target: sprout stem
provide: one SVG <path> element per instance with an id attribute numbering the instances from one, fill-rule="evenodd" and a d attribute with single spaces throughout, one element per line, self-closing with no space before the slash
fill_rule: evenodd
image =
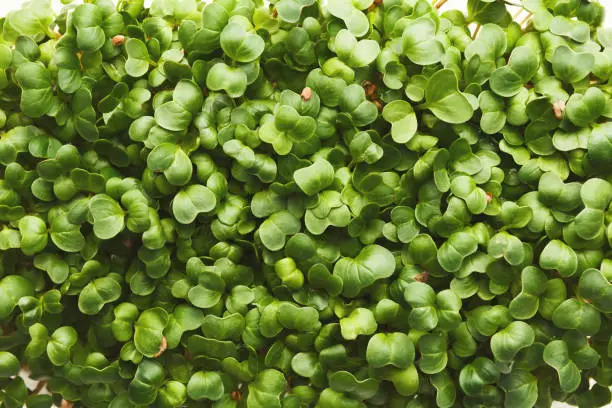
<path id="1" fill-rule="evenodd" d="M 56 31 L 51 29 L 51 27 L 48 27 L 46 30 L 46 35 L 50 38 L 54 39 L 58 39 L 62 37 L 62 34 Z"/>
<path id="2" fill-rule="evenodd" d="M 475 39 L 479 32 L 481 28 L 481 24 L 478 24 L 476 27 L 472 36 L 473 39 Z"/>
<path id="3" fill-rule="evenodd" d="M 533 13 L 529 12 L 523 20 L 521 21 L 520 26 L 524 29 L 526 25 L 530 19 L 533 15 Z"/>
<path id="4" fill-rule="evenodd" d="M 522 7 L 512 16 L 512 20 L 516 20 L 519 16 L 524 10 L 524 8 Z"/>
<path id="5" fill-rule="evenodd" d="M 37 394 L 47 385 L 48 381 L 46 380 L 41 380 L 43 381 L 39 381 L 36 386 L 30 393 L 30 395 L 35 395 Z"/>
<path id="6" fill-rule="evenodd" d="M 433 6 L 436 7 L 434 8 L 438 9 L 442 7 L 448 0 L 441 0 Z"/>

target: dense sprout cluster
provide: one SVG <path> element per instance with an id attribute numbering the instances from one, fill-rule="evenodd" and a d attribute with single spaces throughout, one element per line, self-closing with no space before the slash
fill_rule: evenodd
<path id="1" fill-rule="evenodd" d="M 93 407 L 404 408 L 549 407 L 555 399 L 587 408 L 608 405 L 612 383 L 612 74 L 612 29 L 601 28 L 603 7 L 587 0 L 522 0 L 523 23 L 515 22 L 502 0 L 467 0 L 467 12 L 445 11 L 425 0 L 280 0 L 265 4 L 260 0 L 153 0 L 149 8 L 140 0 L 70 2 L 55 16 L 49 0 L 32 0 L 0 21 L 0 399 L 3 407 Z M 28 388 L 19 373 L 23 368 L 40 384 Z"/>

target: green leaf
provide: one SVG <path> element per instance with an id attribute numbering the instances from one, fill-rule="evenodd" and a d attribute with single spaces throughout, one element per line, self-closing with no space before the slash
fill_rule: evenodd
<path id="1" fill-rule="evenodd" d="M 578 287 L 578 292 L 579 296 L 592 304 L 597 309 L 604 313 L 610 313 L 612 309 L 612 285 L 599 270 L 591 268 L 584 271 L 580 276 Z"/>
<path id="2" fill-rule="evenodd" d="M 531 266 L 526 266 L 521 273 L 521 292 L 509 303 L 509 311 L 513 318 L 524 320 L 533 317 L 538 311 L 540 304 L 540 296 L 544 294 L 548 283 L 546 275 L 538 268 Z"/>
<path id="3" fill-rule="evenodd" d="M 606 98 L 604 93 L 598 88 L 591 87 L 587 89 L 584 95 L 576 93 L 571 96 L 566 105 L 566 113 L 571 122 L 580 127 L 585 127 L 594 122 L 600 117 L 604 110 Z"/>
<path id="4" fill-rule="evenodd" d="M 262 371 L 256 376 L 255 380 L 248 385 L 249 393 L 247 397 L 247 406 L 255 408 L 281 408 L 280 396 L 285 391 L 286 385 L 285 376 L 278 371 L 271 369 L 267 369 Z"/>
<path id="5" fill-rule="evenodd" d="M 152 16 L 173 17 L 180 20 L 187 18 L 191 14 L 197 12 L 197 4 L 195 0 L 183 0 L 179 1 L 163 0 L 152 0 L 150 11 Z"/>
<path id="6" fill-rule="evenodd" d="M 265 44 L 263 39 L 255 33 L 249 20 L 245 16 L 235 15 L 230 18 L 227 24 L 220 34 L 220 44 L 223 50 L 232 60 L 245 63 L 250 62 L 256 59 L 260 56 L 264 49 Z"/>
<path id="7" fill-rule="evenodd" d="M 573 361 L 570 358 L 569 351 L 565 342 L 561 340 L 554 340 L 547 344 L 544 350 L 543 357 L 545 362 L 556 370 L 559 378 L 559 382 L 563 391 L 568 392 L 574 392 L 579 385 L 581 380 L 581 375 L 580 371 Z"/>
<path id="8" fill-rule="evenodd" d="M 182 131 L 187 129 L 192 120 L 192 116 L 190 112 L 175 101 L 169 101 L 159 106 L 155 111 L 155 119 L 158 125 L 170 131 Z"/>
<path id="9" fill-rule="evenodd" d="M 496 97 L 491 91 L 483 91 L 478 98 L 480 108 L 482 112 L 482 116 L 480 121 L 480 125 L 484 132 L 488 134 L 495 134 L 502 130 L 506 121 L 506 114 L 504 111 L 505 105 L 503 99 Z"/>
<path id="10" fill-rule="evenodd" d="M 21 251 L 26 255 L 33 255 L 44 250 L 47 245 L 48 241 L 47 225 L 45 223 L 42 219 L 36 216 L 32 216 L 28 215 L 20 219 L 18 224 L 21 237 Z"/>
<path id="11" fill-rule="evenodd" d="M 130 38 L 125 42 L 125 47 L 128 57 L 127 61 L 125 63 L 125 70 L 128 75 L 137 78 L 144 76 L 149 71 L 149 53 L 145 44 L 137 38 Z"/>
<path id="12" fill-rule="evenodd" d="M 609 162 L 612 155 L 612 144 L 610 138 L 612 135 L 612 125 L 605 123 L 595 126 L 593 129 L 590 137 L 588 141 L 588 156 L 594 165 L 602 167 L 599 168 L 605 168 L 609 167 Z"/>
<path id="13" fill-rule="evenodd" d="M 368 245 L 362 249 L 355 258 L 344 257 L 337 261 L 333 269 L 333 275 L 339 277 L 343 283 L 343 289 L 342 294 L 347 297 L 356 297 L 363 289 L 368 287 L 373 284 L 376 280 L 386 278 L 390 276 L 394 273 L 396 265 L 395 260 L 391 252 L 382 246 L 376 245 Z"/>
<path id="14" fill-rule="evenodd" d="M 413 363 L 415 355 L 415 350 L 414 345 L 408 336 L 403 333 L 397 332 L 395 333 L 378 333 L 371 337 L 368 343 L 366 354 L 366 358 L 370 366 L 377 368 L 389 365 L 399 368 L 406 368 Z"/>
<path id="15" fill-rule="evenodd" d="M 351 33 L 357 37 L 362 37 L 369 31 L 369 23 L 367 17 L 360 11 L 369 7 L 372 2 L 371 0 L 331 0 L 328 5 L 328 11 L 333 16 L 343 20 L 345 25 Z"/>
<path id="16" fill-rule="evenodd" d="M 319 159 L 314 161 L 312 165 L 296 170 L 293 175 L 294 180 L 300 189 L 308 196 L 312 196 L 328 187 L 333 181 L 335 172 L 333 167 L 327 160 Z"/>
<path id="17" fill-rule="evenodd" d="M 177 221 L 182 224 L 190 224 L 194 222 L 198 215 L 198 214 L 212 211 L 217 206 L 217 201 L 216 197 L 212 191 L 206 187 L 201 185 L 191 185 L 176 194 L 172 203 L 172 214 Z"/>
<path id="18" fill-rule="evenodd" d="M 34 284 L 24 277 L 19 275 L 9 275 L 4 277 L 0 281 L 0 300 L 0 319 L 6 319 L 11 313 L 17 305 L 21 297 L 34 296 Z"/>
<path id="19" fill-rule="evenodd" d="M 520 350 L 531 345 L 535 339 L 535 334 L 532 328 L 527 323 L 520 321 L 516 321 L 511 323 L 505 328 L 495 334 L 491 337 L 491 349 L 496 360 L 504 362 L 512 361 Z"/>
<path id="20" fill-rule="evenodd" d="M 521 370 L 515 370 L 500 380 L 500 385 L 505 392 L 506 393 L 504 403 L 507 406 L 525 407 L 525 408 L 534 406 L 539 397 L 538 390 L 538 379 L 529 372 Z"/>
<path id="21" fill-rule="evenodd" d="M 167 326 L 169 317 L 167 312 L 163 309 L 156 307 L 157 308 L 147 309 L 141 313 L 134 325 L 134 343 L 137 350 L 143 355 L 150 358 L 156 356 L 158 353 L 163 352 L 162 348 L 163 338 L 163 331 Z"/>
<path id="22" fill-rule="evenodd" d="M 588 24 L 582 21 L 570 19 L 563 16 L 554 16 L 550 22 L 550 31 L 554 34 L 561 36 L 565 36 L 577 42 L 582 43 L 586 42 L 589 38 L 589 28 Z"/>
<path id="23" fill-rule="evenodd" d="M 301 352 L 292 357 L 291 363 L 291 367 L 294 372 L 301 376 L 306 378 L 310 378 L 317 372 L 318 356 L 314 353 Z"/>
<path id="24" fill-rule="evenodd" d="M 19 9 L 7 13 L 6 18 L 6 22 L 3 28 L 3 37 L 10 41 L 15 40 L 17 36 L 22 35 L 30 36 L 38 41 L 42 40 L 50 31 L 49 27 L 54 17 L 51 3 L 47 0 L 31 0 L 23 3 Z"/>
<path id="25" fill-rule="evenodd" d="M 349 148 L 352 158 L 358 162 L 365 162 L 369 164 L 372 164 L 378 161 L 383 156 L 384 152 L 382 147 L 372 141 L 370 135 L 366 132 L 358 132 L 354 137 L 350 143 Z"/>
<path id="26" fill-rule="evenodd" d="M 49 72 L 42 64 L 33 62 L 27 62 L 20 65 L 15 73 L 15 78 L 18 84 L 22 88 L 20 107 L 24 114 L 31 117 L 40 117 L 50 112 L 54 104 L 51 78 Z"/>
<path id="27" fill-rule="evenodd" d="M 463 232 L 458 232 L 451 235 L 441 246 L 437 254 L 437 258 L 442 268 L 449 272 L 455 272 L 459 270 L 465 258 L 477 251 L 478 244 L 475 238 L 471 234 Z"/>
<path id="28" fill-rule="evenodd" d="M 116 301 L 121 295 L 121 285 L 112 277 L 103 277 L 95 280 L 86 285 L 79 294 L 78 305 L 81 312 L 88 315 L 95 315 L 101 311 L 105 304 Z"/>
<path id="29" fill-rule="evenodd" d="M 263 245 L 270 250 L 275 251 L 282 249 L 285 245 L 287 235 L 292 235 L 298 233 L 301 227 L 300 222 L 293 214 L 287 211 L 280 211 L 273 214 L 264 221 L 260 226 L 258 230 L 259 237 Z"/>
<path id="30" fill-rule="evenodd" d="M 339 103 L 340 110 L 348 114 L 355 125 L 359 127 L 365 126 L 375 121 L 378 115 L 378 110 L 375 104 L 367 100 L 364 89 L 357 84 L 350 84 L 344 88 Z"/>
<path id="31" fill-rule="evenodd" d="M 299 19 L 303 9 L 314 4 L 316 2 L 313 0 L 281 0 L 275 4 L 276 9 L 278 13 L 279 18 L 289 23 L 296 23 Z"/>
<path id="32" fill-rule="evenodd" d="M 59 255 L 50 253 L 43 253 L 35 256 L 34 259 L 34 266 L 39 269 L 46 271 L 52 281 L 57 284 L 63 283 L 68 278 L 69 272 L 69 266 Z"/>
<path id="33" fill-rule="evenodd" d="M 376 58 L 380 52 L 380 47 L 377 41 L 371 40 L 357 40 L 353 34 L 348 30 L 342 28 L 336 35 L 333 41 L 334 46 L 333 48 L 338 57 L 345 62 L 351 67 L 356 68 L 364 67 L 372 63 Z"/>
<path id="34" fill-rule="evenodd" d="M 600 314 L 594 306 L 576 298 L 569 298 L 557 306 L 552 315 L 553 322 L 557 327 L 568 330 L 576 330 L 587 335 L 593 334 L 599 331 L 601 324 L 601 318 Z"/>
<path id="35" fill-rule="evenodd" d="M 577 53 L 567 46 L 566 45 L 562 45 L 557 47 L 553 55 L 552 65 L 555 76 L 561 80 L 573 83 L 581 80 L 587 76 L 594 66 L 595 61 L 593 55 L 589 53 Z"/>
<path id="36" fill-rule="evenodd" d="M 396 143 L 406 143 L 410 141 L 415 134 L 418 126 L 416 115 L 412 107 L 407 101 L 397 100 L 385 105 L 382 114 L 383 118 L 392 125 L 391 130 L 391 136 Z"/>
<path id="37" fill-rule="evenodd" d="M 329 375 L 329 382 L 332 389 L 346 393 L 348 395 L 358 398 L 370 398 L 378 392 L 380 382 L 373 378 L 367 378 L 363 380 L 356 378 L 353 374 L 346 371 L 337 371 Z"/>
<path id="38" fill-rule="evenodd" d="M 448 408 L 454 406 L 456 399 L 456 388 L 450 376 L 447 372 L 443 372 L 435 374 L 431 377 L 431 384 L 435 387 L 436 391 L 436 402 L 437 406 L 442 408 L 446 407 Z"/>
<path id="39" fill-rule="evenodd" d="M 434 74 L 428 79 L 425 91 L 425 105 L 435 116 L 444 121 L 455 124 L 467 122 L 472 116 L 474 109 L 466 96 L 458 90 L 458 81 L 454 72 L 449 69 L 442 69 Z"/>
<path id="40" fill-rule="evenodd" d="M 483 60 L 488 60 L 495 61 L 496 58 L 503 56 L 506 51 L 508 44 L 508 38 L 502 27 L 495 24 L 483 24 L 478 36 L 465 48 L 465 56 L 468 61 L 475 55 L 477 55 Z"/>
<path id="41" fill-rule="evenodd" d="M 128 387 L 128 391 L 129 401 L 134 404 L 141 405 L 151 405 L 157 398 L 158 392 L 164 380 L 165 375 L 163 366 L 155 360 L 145 359 L 138 366 L 133 378 Z"/>
<path id="42" fill-rule="evenodd" d="M 72 23 L 76 29 L 77 33 L 76 39 L 78 48 L 85 52 L 96 52 L 104 45 L 106 38 L 105 34 L 101 26 L 103 22 L 103 17 L 102 10 L 97 6 L 93 4 L 83 4 L 75 8 L 72 17 Z"/>
<path id="43" fill-rule="evenodd" d="M 174 144 L 168 143 L 161 143 L 150 152 L 147 158 L 147 167 L 154 171 L 162 171 L 170 184 L 177 186 L 181 186 L 188 183 L 193 173 L 193 165 L 187 153 L 180 147 Z"/>
<path id="44" fill-rule="evenodd" d="M 373 314 L 369 309 L 361 308 L 357 308 L 347 317 L 340 319 L 340 325 L 342 336 L 345 340 L 355 340 L 360 335 L 371 335 L 377 330 L 377 324 Z"/>
<path id="45" fill-rule="evenodd" d="M 224 395 L 224 385 L 221 376 L 215 372 L 208 372 L 198 371 L 191 376 L 187 385 L 187 393 L 190 398 L 197 401 L 205 399 L 217 401 Z"/>
<path id="46" fill-rule="evenodd" d="M 77 332 L 73 327 L 67 326 L 62 326 L 54 331 L 49 340 L 46 347 L 47 355 L 52 364 L 56 366 L 64 366 L 70 361 L 71 351 L 72 347 L 78 342 Z"/>
<path id="47" fill-rule="evenodd" d="M 506 97 L 510 97 L 518 94 L 523 85 L 527 84 L 536 73 L 539 67 L 540 61 L 538 55 L 528 46 L 522 46 L 514 48 L 508 60 L 508 64 L 495 70 L 491 75 L 490 84 L 492 91 L 501 96 Z"/>
<path id="48" fill-rule="evenodd" d="M 468 21 L 472 22 L 475 21 L 481 24 L 491 23 L 500 24 L 508 14 L 505 5 L 496 1 L 491 2 L 476 0 L 468 0 L 467 6 L 468 16 Z"/>
<path id="49" fill-rule="evenodd" d="M 301 271 L 297 267 L 295 261 L 291 258 L 282 258 L 275 263 L 274 268 L 276 274 L 283 284 L 292 289 L 300 289 L 303 285 L 304 281 L 304 277 Z"/>
<path id="50" fill-rule="evenodd" d="M 459 376 L 459 383 L 461 388 L 467 395 L 472 396 L 480 394 L 484 390 L 487 385 L 497 382 L 500 376 L 500 371 L 493 361 L 490 360 L 485 357 L 477 357 L 472 363 L 468 364 L 461 369 Z"/>
<path id="51" fill-rule="evenodd" d="M 21 365 L 19 361 L 16 356 L 9 352 L 5 351 L 0 351 L 0 377 L 5 378 L 17 375 L 21 369 Z"/>
<path id="52" fill-rule="evenodd" d="M 441 372 L 446 366 L 448 362 L 447 347 L 447 339 L 442 333 L 428 333 L 421 337 L 418 342 L 418 348 L 421 354 L 421 358 L 418 362 L 419 367 L 424 374 L 435 374 Z"/>
<path id="53" fill-rule="evenodd" d="M 85 247 L 86 243 L 85 238 L 80 230 L 80 226 L 70 222 L 66 216 L 60 216 L 56 217 L 50 217 L 50 236 L 53 243 L 61 250 L 67 252 L 79 252 Z M 87 212 L 87 199 L 83 203 L 83 210 Z"/>
<path id="54" fill-rule="evenodd" d="M 212 66 L 207 75 L 206 80 L 206 86 L 211 90 L 215 91 L 224 90 L 229 97 L 236 98 L 242 96 L 246 90 L 248 81 L 247 76 L 239 67 L 235 68 L 231 67 L 224 63 L 220 62 Z"/>
<path id="55" fill-rule="evenodd" d="M 93 220 L 94 232 L 97 237 L 103 240 L 111 239 L 121 232 L 124 228 L 124 211 L 119 204 L 112 198 L 105 194 L 96 194 L 89 202 L 89 210 Z"/>
<path id="56" fill-rule="evenodd" d="M 525 258 L 525 251 L 522 242 L 516 237 L 505 232 L 500 232 L 492 237 L 487 248 L 488 254 L 494 258 L 502 258 L 506 260 L 509 264 L 514 266 L 522 264 Z"/>
<path id="57" fill-rule="evenodd" d="M 203 319 L 201 324 L 196 324 L 195 329 L 202 325 L 202 332 L 206 337 L 213 338 L 220 340 L 234 340 L 240 337 L 245 327 L 245 322 L 243 316 L 237 313 L 229 314 L 221 318 L 215 317 L 217 316 L 208 315 Z"/>
<path id="58" fill-rule="evenodd" d="M 540 256 L 540 268 L 558 271 L 561 276 L 566 277 L 570 277 L 576 273 L 578 266 L 578 259 L 573 249 L 560 240 L 551 240 L 544 248 Z"/>
<path id="59" fill-rule="evenodd" d="M 420 65 L 430 65 L 440 61 L 444 53 L 444 46 L 436 39 L 437 23 L 429 16 L 425 15 L 411 21 L 405 26 L 401 39 L 402 52 L 414 63 Z"/>

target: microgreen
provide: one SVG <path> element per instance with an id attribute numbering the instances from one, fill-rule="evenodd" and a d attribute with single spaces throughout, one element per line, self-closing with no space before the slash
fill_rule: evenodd
<path id="1" fill-rule="evenodd" d="M 30 0 L 0 20 L 0 403 L 2 407 L 319 408 L 380 407 L 549 407 L 557 400 L 581 407 L 603 407 L 612 402 L 612 86 L 612 30 L 602 26 L 603 5 L 589 0 L 466 0 L 466 13 L 448 9 L 445 0 L 270 0 L 151 0 L 62 0 L 63 9 L 54 11 L 50 0 Z M 39 385 L 23 380 L 24 372 Z"/>

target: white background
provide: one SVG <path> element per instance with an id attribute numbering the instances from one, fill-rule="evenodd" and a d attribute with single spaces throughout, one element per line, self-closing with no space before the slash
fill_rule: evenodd
<path id="1" fill-rule="evenodd" d="M 8 11 L 19 8 L 21 4 L 25 2 L 25 0 L 0 0 L 0 16 L 4 16 Z M 461 9 L 465 10 L 465 5 L 467 4 L 467 0 L 448 0 L 446 4 L 442 8 L 442 10 L 455 9 Z M 612 26 L 612 0 L 600 0 L 600 4 L 610 10 L 605 17 L 605 26 Z M 61 9 L 61 4 L 59 0 L 51 0 L 56 10 Z M 568 407 L 568 405 L 556 403 L 553 408 L 559 408 Z M 144 3 L 149 4 L 151 0 L 149 0 Z M 524 16 L 522 14 L 519 19 Z M 510 10 L 512 14 L 514 11 Z"/>
<path id="2" fill-rule="evenodd" d="M 7 11 L 9 11 L 18 8 L 26 0 L 0 0 L 0 16 L 5 15 Z M 446 4 L 443 6 L 442 10 L 453 9 L 465 9 L 465 5 L 467 4 L 467 0 L 448 0 Z M 599 3 L 611 11 L 605 16 L 605 26 L 612 26 L 612 0 L 599 0 Z M 59 0 L 52 0 L 53 5 L 57 9 L 61 8 L 61 4 Z M 149 4 L 152 0 L 145 0 L 145 4 Z M 516 0 L 517 4 L 520 0 Z"/>
<path id="3" fill-rule="evenodd" d="M 0 16 L 5 15 L 7 11 L 9 11 L 18 8 L 26 0 L 0 0 Z M 451 9 L 465 9 L 465 5 L 467 4 L 467 0 L 448 0 L 448 2 L 443 6 L 442 10 Z M 605 26 L 612 26 L 612 0 L 599 0 L 599 3 L 610 10 L 605 19 Z M 58 9 L 62 6 L 59 0 L 52 0 L 53 5 Z M 146 0 L 145 3 L 149 4 L 151 0 Z M 518 3 L 519 1 L 515 1 Z"/>

